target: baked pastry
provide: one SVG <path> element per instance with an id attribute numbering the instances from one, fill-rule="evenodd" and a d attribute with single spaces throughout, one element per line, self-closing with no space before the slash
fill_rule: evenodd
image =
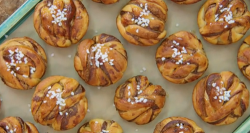
<path id="1" fill-rule="evenodd" d="M 17 89 L 24 90 L 31 89 L 39 83 L 46 70 L 47 63 L 47 59 L 46 54 L 43 48 L 34 40 L 30 38 L 26 37 L 21 37 L 23 38 L 14 38 L 4 42 L 4 43 L 0 45 L 0 76 L 3 82 L 8 86 L 12 88 Z"/>
<path id="2" fill-rule="evenodd" d="M 247 79 L 250 80 L 250 66 L 249 68 L 250 62 L 249 64 L 250 60 L 250 35 L 247 37 L 246 37 L 243 43 L 240 47 L 238 51 L 238 55 L 237 60 L 238 66 L 240 70 Z"/>
<path id="3" fill-rule="evenodd" d="M 164 106 L 165 102 L 166 93 L 164 89 L 159 85 L 153 85 L 153 84 L 149 82 L 148 78 L 145 76 L 138 75 L 129 79 L 124 83 L 119 86 L 116 90 L 114 99 L 114 103 L 117 111 L 118 111 L 120 116 L 125 120 L 129 121 L 130 122 L 134 122 L 139 125 L 147 124 L 148 123 L 154 120 L 161 111 Z"/>
<path id="4" fill-rule="evenodd" d="M 193 4 L 198 2 L 202 0 L 170 0 L 178 4 Z"/>
<path id="5" fill-rule="evenodd" d="M 223 45 L 230 44 L 236 42 L 241 39 L 248 30 L 250 26 L 250 20 L 249 22 L 250 13 L 247 8 L 247 6 L 244 0 L 207 0 L 204 4 L 200 9 L 198 13 L 198 21 L 199 31 L 205 40 L 212 44 L 219 45 Z"/>
<path id="6" fill-rule="evenodd" d="M 91 39 L 86 39 L 81 42 L 78 47 L 77 52 L 74 59 L 74 65 L 75 69 L 81 78 L 88 84 L 94 86 L 107 86 L 115 83 L 122 78 L 123 74 L 125 71 L 127 67 L 127 55 L 126 51 L 120 41 L 115 37 L 111 35 L 103 34 L 101 34 L 96 36 Z"/>
<path id="7" fill-rule="evenodd" d="M 105 4 L 112 4 L 118 2 L 120 0 L 92 0 L 92 1 Z"/>
<path id="8" fill-rule="evenodd" d="M 233 73 L 229 71 L 224 71 L 220 73 L 213 73 L 201 79 L 196 85 L 194 89 L 192 98 L 193 100 L 193 106 L 197 114 L 206 122 L 210 124 L 217 125 L 224 125 L 232 123 L 236 121 L 238 117 L 242 116 L 248 107 L 249 103 L 249 92 L 244 83 Z"/>
<path id="9" fill-rule="evenodd" d="M 45 79 L 38 84 L 32 98 L 31 107 L 31 111 L 35 121 L 43 125 L 51 126 L 55 130 L 67 130 L 73 128 L 83 120 L 87 112 L 88 106 L 87 99 L 85 96 L 85 90 L 83 86 L 79 84 L 76 80 L 71 78 L 60 76 L 52 76 Z"/>
<path id="10" fill-rule="evenodd" d="M 128 4 L 124 7 L 123 8 L 117 18 L 117 27 L 121 35 L 130 43 L 136 45 L 150 46 L 159 43 L 166 35 L 165 24 L 167 19 L 167 15 L 168 9 L 166 3 L 162 0 L 130 0 Z"/>
<path id="11" fill-rule="evenodd" d="M 194 121 L 184 117 L 171 117 L 167 118 L 158 123 L 155 128 L 153 133 L 205 133 Z"/>
<path id="12" fill-rule="evenodd" d="M 159 70 L 164 78 L 173 83 L 180 84 L 188 83 L 193 81 L 201 77 L 206 70 L 208 66 L 208 60 L 204 51 L 203 48 L 201 41 L 193 34 L 189 32 L 183 31 L 181 31 L 171 35 L 163 41 L 161 45 L 158 48 L 156 54 L 156 63 Z"/>
<path id="13" fill-rule="evenodd" d="M 89 22 L 89 17 L 86 9 L 80 0 L 44 0 L 37 4 L 37 5 L 35 9 L 33 23 L 34 21 L 34 26 L 36 30 L 36 31 L 40 37 L 42 39 L 48 44 L 57 47 L 68 47 L 79 42 L 82 39 L 86 32 L 88 28 Z"/>
<path id="14" fill-rule="evenodd" d="M 95 119 L 93 119 L 83 125 L 79 128 L 78 133 L 123 133 L 122 127 L 116 122 L 112 120 Z"/>
<path id="15" fill-rule="evenodd" d="M 39 133 L 37 129 L 33 124 L 29 122 L 25 122 L 22 118 L 18 117 L 16 117 L 10 116 L 5 118 L 0 121 L 0 133 Z"/>

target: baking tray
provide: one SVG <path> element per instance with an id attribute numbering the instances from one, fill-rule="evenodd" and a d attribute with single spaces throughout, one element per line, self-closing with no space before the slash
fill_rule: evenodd
<path id="1" fill-rule="evenodd" d="M 120 0 L 118 3 L 110 5 L 105 5 L 93 2 L 90 0 L 85 0 L 83 3 L 87 9 L 90 17 L 90 23 L 87 33 L 83 39 L 92 38 L 92 37 L 101 33 L 106 33 L 116 36 L 123 44 L 128 54 L 128 67 L 122 79 L 115 84 L 100 89 L 87 85 L 78 75 L 74 68 L 73 58 L 76 51 L 77 44 L 67 48 L 58 48 L 47 45 L 44 41 L 39 38 L 33 26 L 33 15 L 29 16 L 26 21 L 15 30 L 7 39 L 18 37 L 27 36 L 32 38 L 38 42 L 46 51 L 48 59 L 48 67 L 43 79 L 53 75 L 60 75 L 74 78 L 82 84 L 86 90 L 86 96 L 88 99 L 89 111 L 83 121 L 73 129 L 65 131 L 55 131 L 49 127 L 40 125 L 34 121 L 30 111 L 30 105 L 32 96 L 35 90 L 35 89 L 23 91 L 9 88 L 0 81 L 0 97 L 3 101 L 0 113 L 0 119 L 9 116 L 19 116 L 26 121 L 29 121 L 35 124 L 40 132 L 57 133 L 76 133 L 80 126 L 91 119 L 95 118 L 112 119 L 118 122 L 123 128 L 125 133 L 152 133 L 157 123 L 168 117 L 175 116 L 180 116 L 189 118 L 193 120 L 207 133 L 231 133 L 247 118 L 250 113 L 250 109 L 248 108 L 244 115 L 238 119 L 235 123 L 229 125 L 219 126 L 210 125 L 203 121 L 196 113 L 193 108 L 192 101 L 192 95 L 193 89 L 197 82 L 203 77 L 211 73 L 225 71 L 225 70 L 234 72 L 246 85 L 250 89 L 250 81 L 245 78 L 238 68 L 237 63 L 237 55 L 238 49 L 246 36 L 250 34 L 249 30 L 244 37 L 236 43 L 224 46 L 218 46 L 207 43 L 201 36 L 199 33 L 197 23 L 197 14 L 200 7 L 206 1 L 204 0 L 192 5 L 179 5 L 174 3 L 169 0 L 164 0 L 167 4 L 169 9 L 168 18 L 165 29 L 167 30 L 167 36 L 182 30 L 193 32 L 201 41 L 203 43 L 204 49 L 209 60 L 209 67 L 202 77 L 192 83 L 184 84 L 174 84 L 164 79 L 161 75 L 156 65 L 155 56 L 156 50 L 159 45 L 147 47 L 137 46 L 130 44 L 122 37 L 116 27 L 116 18 L 122 8 L 129 0 Z M 121 118 L 113 105 L 114 101 L 113 102 L 116 87 L 123 83 L 129 78 L 136 75 L 145 75 L 152 83 L 160 85 L 165 89 L 168 94 L 165 105 L 160 114 L 151 123 L 144 125 L 137 125 L 134 123 L 125 121 Z M 247 5 L 250 7 L 250 1 L 246 0 Z M 143 68 L 144 66 L 147 71 L 140 72 Z"/>
<path id="2" fill-rule="evenodd" d="M 35 6 L 40 0 L 27 0 L 24 4 L 17 9 L 13 14 L 0 25 L 0 43 L 2 43 L 8 36 L 10 34 L 19 26 L 32 14 Z"/>

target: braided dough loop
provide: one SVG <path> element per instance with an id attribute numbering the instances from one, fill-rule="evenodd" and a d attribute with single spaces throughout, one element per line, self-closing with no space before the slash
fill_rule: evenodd
<path id="1" fill-rule="evenodd" d="M 250 62 L 250 36 L 246 37 L 243 43 L 240 47 L 238 51 L 238 55 L 237 60 L 238 66 L 241 71 L 245 77 L 249 80 L 250 80 L 250 66 L 249 68 Z"/>
<path id="2" fill-rule="evenodd" d="M 187 133 L 205 133 L 194 121 L 184 117 L 170 117 L 168 118 L 167 118 L 158 123 L 155 128 L 153 133 L 176 133 L 174 132 L 182 133 L 180 132 Z"/>
<path id="3" fill-rule="evenodd" d="M 79 44 L 76 55 L 74 59 L 74 66 L 77 72 L 82 79 L 88 84 L 94 86 L 108 86 L 115 83 L 121 79 L 127 67 L 127 55 L 126 51 L 120 41 L 115 37 L 110 35 L 105 34 L 101 34 L 97 36 L 96 36 L 92 39 L 86 39 Z"/>
<path id="4" fill-rule="evenodd" d="M 116 90 L 114 101 L 115 106 L 117 111 L 118 111 L 120 116 L 124 119 L 130 122 L 134 122 L 139 125 L 147 124 L 148 123 L 155 119 L 155 118 L 161 111 L 164 106 L 165 102 L 166 93 L 164 89 L 160 86 L 158 85 L 154 85 L 148 81 L 148 77 L 139 75 L 131 78 L 127 80 L 124 84 L 120 85 Z"/>
<path id="5" fill-rule="evenodd" d="M 85 96 L 85 90 L 83 86 L 79 84 L 76 80 L 71 78 L 60 76 L 52 76 L 45 79 L 38 84 L 35 91 L 33 95 L 31 106 L 31 111 L 35 121 L 43 125 L 51 126 L 55 130 L 59 131 L 62 130 L 67 130 L 73 128 L 82 121 L 85 116 L 87 112 L 88 104 L 87 99 Z"/>
<path id="6" fill-rule="evenodd" d="M 165 23 L 167 19 L 167 13 L 168 9 L 166 3 L 162 0 L 131 0 L 122 10 L 118 16 L 117 19 L 117 27 L 121 35 L 130 43 L 136 45 L 149 46 L 154 45 L 158 43 L 166 36 Z M 137 19 L 141 18 L 150 20 L 148 26 L 141 26 L 135 23 L 136 20 L 132 21 L 132 18 Z M 149 11 L 148 15 L 144 15 L 140 17 L 140 13 L 142 12 L 146 5 L 147 3 L 147 10 Z"/>
<path id="7" fill-rule="evenodd" d="M 229 44 L 236 42 L 241 39 L 248 30 L 250 26 L 250 12 L 248 11 L 246 3 L 242 0 L 207 0 L 204 5 L 200 8 L 198 15 L 198 21 L 199 31 L 205 40 L 212 44 L 220 45 L 224 45 Z"/>
<path id="8" fill-rule="evenodd" d="M 238 119 L 238 117 L 242 116 L 248 107 L 249 103 L 249 92 L 246 87 L 244 83 L 240 81 L 238 77 L 233 73 L 229 71 L 223 71 L 225 72 L 218 73 L 214 73 L 207 76 L 200 80 L 196 85 L 193 92 L 193 106 L 197 114 L 206 122 L 210 124 L 217 125 L 223 125 L 230 124 L 234 122 Z M 230 97 L 226 96 L 225 95 L 225 91 L 230 92 Z M 221 100 L 220 96 L 224 96 L 224 100 Z M 226 97 L 228 97 L 228 100 L 225 100 Z M 222 89 L 224 88 L 225 90 Z"/>
<path id="9" fill-rule="evenodd" d="M 178 4 L 193 4 L 198 2 L 202 0 L 170 0 Z"/>
<path id="10" fill-rule="evenodd" d="M 96 133 L 123 133 L 122 127 L 116 122 L 112 120 L 95 119 L 93 119 L 91 120 L 80 127 L 77 133 L 93 133 L 91 132 Z"/>
<path id="11" fill-rule="evenodd" d="M 112 4 L 118 2 L 120 0 L 91 0 L 98 3 L 108 4 Z"/>
<path id="12" fill-rule="evenodd" d="M 203 48 L 201 41 L 193 34 L 189 32 L 183 31 L 181 31 L 171 35 L 163 41 L 161 45 L 158 48 L 156 54 L 156 63 L 159 70 L 164 78 L 169 81 L 173 83 L 180 84 L 188 83 L 198 79 L 200 77 L 201 77 L 208 67 L 208 60 L 204 51 Z M 180 52 L 180 55 L 177 55 L 178 52 Z"/>
<path id="13" fill-rule="evenodd" d="M 37 32 L 41 39 L 42 39 L 48 44 L 57 47 L 68 47 L 79 42 L 85 34 L 87 31 L 89 23 L 89 17 L 86 9 L 80 0 L 44 0 L 38 4 L 37 5 L 35 9 L 33 23 L 34 21 L 34 26 Z M 58 21 L 56 24 L 52 22 L 54 21 L 53 15 L 57 15 L 59 9 L 65 13 L 64 17 L 67 19 L 60 22 L 62 23 L 61 27 Z M 49 9 L 53 7 L 51 6 L 56 6 L 55 13 L 51 13 L 54 12 Z"/>
<path id="14" fill-rule="evenodd" d="M 0 121 L 0 132 L 3 133 L 12 133 L 10 132 L 17 133 L 39 133 L 37 129 L 32 123 L 28 122 L 24 122 L 22 118 L 18 117 L 16 117 L 10 116 L 5 118 Z"/>
<path id="15" fill-rule="evenodd" d="M 44 50 L 37 42 L 30 38 L 26 37 L 21 37 L 23 38 L 14 38 L 7 41 L 0 45 L 0 76 L 3 82 L 8 86 L 12 88 L 17 89 L 24 90 L 31 89 L 39 83 L 46 70 L 47 62 L 47 58 Z"/>

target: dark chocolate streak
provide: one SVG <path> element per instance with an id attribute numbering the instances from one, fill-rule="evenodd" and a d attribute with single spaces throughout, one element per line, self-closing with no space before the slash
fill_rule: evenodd
<path id="1" fill-rule="evenodd" d="M 63 116 L 59 116 L 59 117 L 63 117 L 61 124 L 61 130 L 67 130 L 67 126 L 70 118 L 77 115 L 78 111 L 78 106 L 77 108 L 78 103 L 77 103 L 72 107 L 63 111 L 64 116 L 63 114 Z M 73 124 L 78 124 L 78 122 L 74 123 L 73 121 Z M 65 112 L 68 112 L 68 115 L 65 114 Z M 76 118 L 76 121 L 78 121 L 78 118 Z"/>
<path id="2" fill-rule="evenodd" d="M 240 106 L 242 110 L 241 114 L 243 114 L 246 110 L 246 106 L 243 100 L 240 101 Z"/>
<path id="3" fill-rule="evenodd" d="M 220 123 L 224 121 L 228 116 L 225 116 L 225 117 L 217 121 L 213 122 L 207 122 L 210 124 L 215 125 Z"/>
<path id="4" fill-rule="evenodd" d="M 112 84 L 113 84 L 110 74 L 105 66 L 106 65 L 100 65 L 100 67 L 102 70 L 106 75 L 111 83 Z M 107 83 L 108 85 L 108 80 Z"/>
<path id="5" fill-rule="evenodd" d="M 164 133 L 167 129 L 175 127 L 177 123 L 182 123 L 184 127 L 185 126 L 191 127 L 191 128 L 194 132 L 194 129 L 190 124 L 185 121 L 179 120 L 175 120 L 171 119 L 173 120 L 171 121 L 165 125 L 162 129 L 160 133 Z"/>
<path id="6" fill-rule="evenodd" d="M 25 122 L 19 117 L 15 117 L 18 121 L 20 124 L 21 128 L 23 132 L 25 131 L 25 127 L 24 126 Z"/>
<path id="7" fill-rule="evenodd" d="M 228 78 L 226 89 L 227 90 L 231 87 L 234 81 L 235 76 L 236 77 L 233 73 L 229 79 Z"/>
<path id="8" fill-rule="evenodd" d="M 106 130 L 107 128 L 107 122 L 105 120 L 102 125 L 101 130 Z"/>

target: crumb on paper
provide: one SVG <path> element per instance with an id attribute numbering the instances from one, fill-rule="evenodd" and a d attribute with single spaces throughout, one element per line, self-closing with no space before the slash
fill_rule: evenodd
<path id="1" fill-rule="evenodd" d="M 99 91 L 101 88 L 101 87 L 97 87 Z"/>
<path id="2" fill-rule="evenodd" d="M 134 130 L 137 132 L 138 130 L 139 129 Z"/>
<path id="3" fill-rule="evenodd" d="M 54 55 L 54 53 L 52 53 L 51 56 L 52 58 Z"/>
<path id="4" fill-rule="evenodd" d="M 71 58 L 73 56 L 69 55 L 68 54 L 68 58 Z"/>
<path id="5" fill-rule="evenodd" d="M 6 35 L 5 34 L 5 38 L 8 38 L 10 36 Z"/>
<path id="6" fill-rule="evenodd" d="M 88 110 L 87 108 L 87 112 L 90 112 L 89 108 Z"/>
<path id="7" fill-rule="evenodd" d="M 180 26 L 178 25 L 180 24 L 176 23 L 176 27 Z"/>
<path id="8" fill-rule="evenodd" d="M 96 31 L 95 29 L 95 33 L 98 33 L 97 29 Z"/>
<path id="9" fill-rule="evenodd" d="M 29 105 L 28 103 L 28 107 L 31 107 L 30 103 Z"/>

